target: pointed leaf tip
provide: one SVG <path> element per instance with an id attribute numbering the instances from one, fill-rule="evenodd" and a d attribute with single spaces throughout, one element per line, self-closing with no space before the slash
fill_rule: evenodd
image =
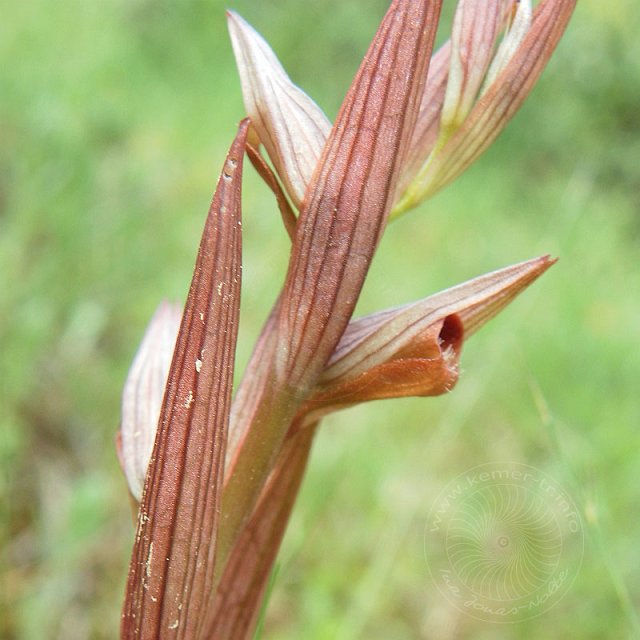
<path id="1" fill-rule="evenodd" d="M 502 0 L 460 0 L 455 13 L 451 41 L 451 57 L 447 88 L 442 111 L 442 127 L 444 131 L 453 131 L 461 124 L 470 110 L 483 81 L 493 55 L 495 42 L 500 24 Z"/>
<path id="2" fill-rule="evenodd" d="M 299 208 L 332 125 L 322 111 L 311 98 L 292 82 L 273 51 L 268 44 L 249 24 L 233 11 L 227 11 L 228 27 L 240 76 L 245 108 L 278 174 L 295 206 Z"/>
<path id="3" fill-rule="evenodd" d="M 463 323 L 465 335 L 469 337 L 494 317 L 557 261 L 557 259 L 546 255 L 529 260 L 487 274 L 436 295 L 442 296 L 441 301 L 447 303 L 465 298 L 466 302 L 464 307 L 459 307 L 456 301 L 456 312 Z"/>
<path id="4" fill-rule="evenodd" d="M 213 577 L 233 374 L 234 356 L 238 325 L 241 267 L 240 185 L 248 125 L 246 119 L 241 125 L 225 162 L 207 218 L 172 362 L 157 434 L 141 503 L 135 542 L 131 560 L 121 626 L 121 638 L 199 638 Z"/>

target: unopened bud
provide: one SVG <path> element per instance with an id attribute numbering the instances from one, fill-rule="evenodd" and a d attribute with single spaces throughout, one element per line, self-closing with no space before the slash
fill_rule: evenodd
<path id="1" fill-rule="evenodd" d="M 157 427 L 167 379 L 182 315 L 182 309 L 178 305 L 164 301 L 157 309 L 148 326 L 130 369 L 124 386 L 122 400 L 122 416 L 119 457 L 132 495 L 137 501 L 141 500 L 147 468 L 154 444 Z"/>
<path id="2" fill-rule="evenodd" d="M 245 21 L 236 13 L 228 11 L 228 26 L 240 76 L 245 107 L 248 115 L 278 174 L 295 206 L 299 208 L 331 128 L 331 123 L 312 99 L 291 81 L 275 54 L 264 39 Z"/>

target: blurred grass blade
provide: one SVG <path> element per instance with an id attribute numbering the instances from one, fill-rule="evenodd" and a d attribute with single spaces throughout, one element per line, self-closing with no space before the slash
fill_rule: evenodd
<path id="1" fill-rule="evenodd" d="M 236 13 L 228 10 L 228 26 L 240 76 L 245 108 L 274 166 L 295 206 L 299 209 L 332 125 L 322 111 L 302 90 L 292 83 L 276 56 L 265 40 L 245 21 Z"/>
<path id="2" fill-rule="evenodd" d="M 451 52 L 448 79 L 441 119 L 442 134 L 446 136 L 455 131 L 465 119 L 475 100 L 493 56 L 496 39 L 500 25 L 503 0 L 459 0 L 454 18 L 451 39 Z"/>
<path id="3" fill-rule="evenodd" d="M 121 448 L 119 455 L 131 494 L 140 503 L 148 465 L 155 439 L 165 388 L 182 316 L 182 307 L 164 300 L 158 308 L 148 325 L 125 382 L 122 399 Z"/>
<path id="4" fill-rule="evenodd" d="M 394 397 L 436 395 L 449 391 L 457 380 L 459 359 L 463 341 L 495 315 L 555 262 L 546 256 L 531 260 L 487 274 L 414 303 L 374 314 L 352 321 L 344 334 L 320 380 L 316 392 L 304 407 L 313 421 L 326 411 L 366 401 Z"/>
<path id="5" fill-rule="evenodd" d="M 213 605 L 209 609 L 205 637 L 229 640 L 244 640 L 252 637 L 266 587 L 302 480 L 315 431 L 315 427 L 308 427 L 286 440 L 254 511 L 237 540 L 218 585 Z"/>
<path id="6" fill-rule="evenodd" d="M 240 199 L 242 167 L 248 124 L 246 119 L 241 124 L 236 138 L 229 151 L 207 218 L 172 363 L 155 445 L 142 498 L 121 623 L 121 638 L 198 638 L 213 576 L 235 351 L 238 323 L 241 268 L 241 225 Z"/>

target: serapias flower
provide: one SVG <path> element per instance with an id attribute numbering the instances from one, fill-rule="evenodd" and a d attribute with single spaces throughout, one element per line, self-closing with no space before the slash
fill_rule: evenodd
<path id="1" fill-rule="evenodd" d="M 230 31 L 239 66 L 248 119 L 242 121 L 222 169 L 205 226 L 177 339 L 169 328 L 140 348 L 154 366 L 141 374 L 137 361 L 125 390 L 123 428 L 133 438 L 143 412 L 147 442 L 155 441 L 148 462 L 141 449 L 122 457 L 135 459 L 131 492 L 140 500 L 136 537 L 130 565 L 121 629 L 122 638 L 246 639 L 252 635 L 260 602 L 304 472 L 316 428 L 324 414 L 364 401 L 412 395 L 434 395 L 450 391 L 456 383 L 464 341 L 554 263 L 545 256 L 496 271 L 417 302 L 356 319 L 351 318 L 370 265 L 390 215 L 402 211 L 454 178 L 489 144 L 530 90 L 565 26 L 576 0 L 542 0 L 528 28 L 529 3 L 506 0 L 461 0 L 455 19 L 452 40 L 431 56 L 442 0 L 392 0 L 332 126 L 310 98 L 292 84 L 268 46 L 239 16 L 229 13 Z M 232 402 L 231 396 L 239 315 L 241 263 L 241 177 L 245 152 L 275 194 L 293 245 L 284 284 L 266 323 Z M 149 402 L 149 371 L 167 381 L 160 410 Z M 176 344 L 170 366 L 152 350 L 159 344 L 167 353 Z M 265 146 L 271 165 L 260 155 L 259 145 Z M 158 427 L 153 435 L 154 411 Z"/>
<path id="2" fill-rule="evenodd" d="M 463 342 L 494 316 L 555 262 L 546 256 L 495 271 L 410 304 L 376 313 L 351 321 L 326 366 L 313 394 L 303 410 L 307 422 L 312 422 L 331 411 L 366 401 L 411 396 L 433 396 L 451 391 L 458 380 L 460 359 Z"/>
<path id="3" fill-rule="evenodd" d="M 531 0 L 460 0 L 455 14 L 451 38 L 434 55 L 430 65 L 419 112 L 395 195 L 391 219 L 409 210 L 448 184 L 473 163 L 491 144 L 523 103 L 550 59 L 574 9 L 576 0 L 542 0 L 533 12 Z M 313 162 L 319 159 L 323 139 L 328 135 L 327 118 L 315 102 L 291 82 L 275 54 L 260 35 L 235 13 L 229 11 L 229 28 L 241 78 L 245 107 L 258 135 L 295 206 L 299 207 L 312 173 Z"/>
<path id="4" fill-rule="evenodd" d="M 410 304 L 351 320 L 309 398 L 299 409 L 295 423 L 297 429 L 313 423 L 326 414 L 358 403 L 387 398 L 439 395 L 451 391 L 457 382 L 463 342 L 499 312 L 555 262 L 545 256 L 500 269 Z M 160 415 L 161 404 L 183 309 L 164 301 L 153 316 L 128 375 L 123 394 L 122 444 L 119 448 L 119 457 L 133 496 L 139 503 Z M 229 434 L 230 448 L 234 450 L 237 434 Z M 202 367 L 202 361 L 196 361 L 196 370 Z"/>
<path id="5" fill-rule="evenodd" d="M 505 33 L 489 67 L 483 84 L 464 119 L 455 119 L 445 122 L 432 148 L 421 148 L 416 151 L 416 159 L 422 158 L 422 163 L 417 162 L 408 168 L 402 183 L 407 185 L 400 193 L 392 215 L 396 216 L 415 206 L 444 187 L 456 178 L 478 158 L 493 142 L 520 107 L 536 83 L 562 36 L 575 7 L 576 0 L 542 0 L 531 16 L 531 0 L 509 0 Z M 468 0 L 458 5 L 458 11 L 482 12 L 487 0 Z M 452 59 L 455 51 L 465 47 L 465 41 L 470 35 L 462 29 L 459 35 L 454 32 L 451 43 Z M 472 65 L 462 65 L 462 76 L 471 75 Z"/>

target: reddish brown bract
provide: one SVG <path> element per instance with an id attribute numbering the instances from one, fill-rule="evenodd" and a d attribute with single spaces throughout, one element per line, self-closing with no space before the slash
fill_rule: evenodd
<path id="1" fill-rule="evenodd" d="M 248 121 L 244 121 L 228 154 L 207 219 L 171 367 L 157 435 L 141 503 L 122 619 L 122 638 L 197 638 L 199 629 L 213 579 L 217 529 L 220 506 L 239 310 L 241 266 L 240 187 Z"/>

